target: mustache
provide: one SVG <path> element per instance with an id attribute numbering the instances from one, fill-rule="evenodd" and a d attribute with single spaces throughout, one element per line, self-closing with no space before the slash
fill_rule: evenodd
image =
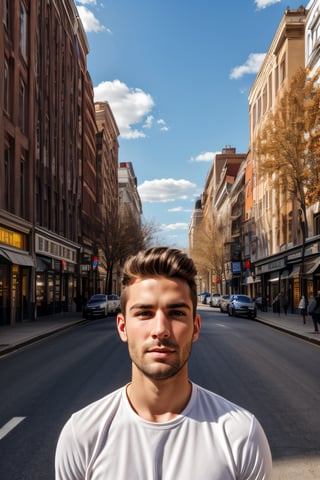
<path id="1" fill-rule="evenodd" d="M 178 345 L 175 343 L 171 341 L 164 339 L 163 340 L 159 340 L 155 342 L 149 343 L 144 346 L 144 350 L 147 351 L 154 348 L 158 348 L 163 347 L 172 349 L 176 350 L 178 349 Z"/>

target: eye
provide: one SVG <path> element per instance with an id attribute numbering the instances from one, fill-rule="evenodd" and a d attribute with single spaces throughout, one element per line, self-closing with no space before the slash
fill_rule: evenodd
<path id="1" fill-rule="evenodd" d="M 146 318 L 148 318 L 152 316 L 153 314 L 153 312 L 149 310 L 137 310 L 135 313 L 135 317 Z"/>
<path id="2" fill-rule="evenodd" d="M 186 312 L 182 310 L 170 310 L 169 313 L 170 316 L 175 317 L 182 317 L 186 316 Z"/>

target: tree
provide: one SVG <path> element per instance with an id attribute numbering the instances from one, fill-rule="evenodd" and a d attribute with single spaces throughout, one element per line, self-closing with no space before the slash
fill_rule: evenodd
<path id="1" fill-rule="evenodd" d="M 304 243 L 308 235 L 307 207 L 311 205 L 320 199 L 320 100 L 319 72 L 310 78 L 307 70 L 299 68 L 291 80 L 288 87 L 281 91 L 275 109 L 269 112 L 265 122 L 259 133 L 255 152 L 258 160 L 259 174 L 268 176 L 271 181 L 292 197 L 298 204 L 301 210 L 300 223 Z"/>
<path id="2" fill-rule="evenodd" d="M 110 214 L 107 221 L 105 222 L 101 245 L 106 260 L 107 274 L 105 285 L 105 293 L 112 293 L 112 286 L 113 274 L 115 266 L 121 266 L 130 256 L 135 254 L 140 250 L 149 247 L 152 243 L 157 229 L 155 224 L 151 221 L 142 220 L 141 225 L 129 211 L 124 215 L 116 216 Z"/>
<path id="3" fill-rule="evenodd" d="M 196 230 L 194 236 L 194 246 L 190 253 L 196 265 L 199 274 L 203 275 L 207 275 L 208 272 L 211 277 L 213 276 L 221 279 L 223 271 L 223 237 L 219 232 L 214 219 L 210 219 L 210 221 L 203 220 Z M 210 286 L 209 285 L 211 291 L 211 284 Z"/>

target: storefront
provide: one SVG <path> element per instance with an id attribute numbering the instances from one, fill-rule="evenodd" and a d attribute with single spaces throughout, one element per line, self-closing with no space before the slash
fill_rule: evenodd
<path id="1" fill-rule="evenodd" d="M 320 289 L 320 240 L 309 240 L 304 247 L 299 246 L 283 252 L 263 260 L 255 262 L 255 274 L 261 278 L 261 288 L 262 296 L 266 301 L 270 308 L 279 308 L 275 304 L 280 295 L 282 302 L 288 302 L 288 311 L 296 312 L 302 295 L 310 299 L 316 291 Z"/>
<path id="2" fill-rule="evenodd" d="M 64 311 L 76 311 L 77 286 L 77 281 L 79 274 L 77 270 L 78 246 L 59 238 L 47 235 L 43 233 L 36 233 L 35 237 L 36 259 L 35 292 L 36 290 L 36 316 L 50 315 Z"/>
<path id="3" fill-rule="evenodd" d="M 34 262 L 29 252 L 8 247 L 1 244 L 0 249 L 0 325 L 13 324 L 20 322 L 29 318 L 32 313 L 33 308 L 32 295 L 32 291 L 30 287 L 32 284 L 32 269 L 34 266 Z"/>

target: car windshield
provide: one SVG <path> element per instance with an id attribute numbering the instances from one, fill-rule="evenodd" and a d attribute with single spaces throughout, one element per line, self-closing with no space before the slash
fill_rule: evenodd
<path id="1" fill-rule="evenodd" d="M 90 298 L 89 303 L 105 301 L 106 300 L 106 296 L 101 294 L 99 295 L 100 294 L 96 295 L 95 295 Z"/>
<path id="2" fill-rule="evenodd" d="M 239 295 L 234 299 L 236 300 L 243 303 L 251 303 L 251 299 L 248 297 L 243 295 Z"/>

